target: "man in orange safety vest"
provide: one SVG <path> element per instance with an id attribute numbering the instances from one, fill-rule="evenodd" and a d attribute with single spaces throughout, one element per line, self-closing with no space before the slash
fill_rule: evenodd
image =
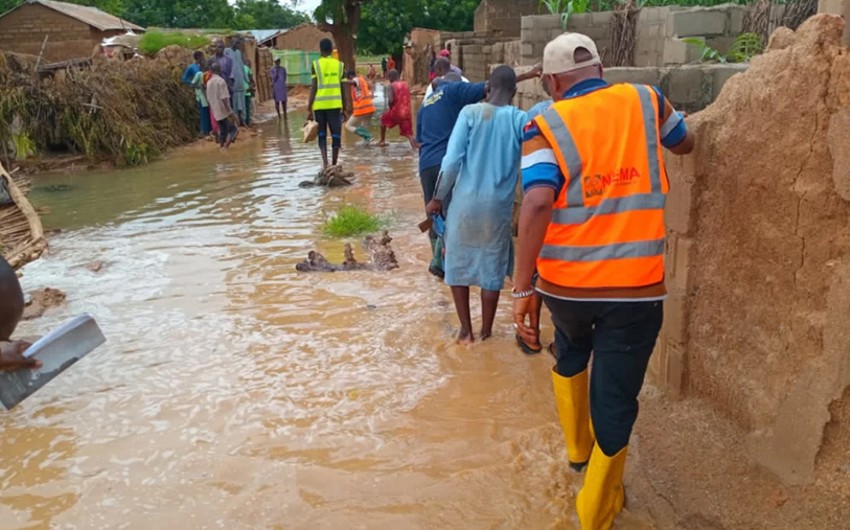
<path id="1" fill-rule="evenodd" d="M 555 327 L 556 364 L 552 373 L 557 406 L 571 469 L 588 471 L 576 501 L 582 530 L 610 529 L 624 502 L 622 479 L 629 437 L 638 412 L 638 396 L 663 319 L 665 230 L 664 207 L 669 186 L 661 147 L 677 154 L 688 154 L 695 142 L 682 117 L 656 87 L 628 84 L 609 84 L 602 79 L 602 65 L 593 39 L 577 33 L 566 33 L 551 41 L 544 50 L 543 73 L 555 103 L 526 126 L 523 139 L 522 176 L 524 195 L 520 216 L 517 259 L 514 283 L 514 322 L 519 336 L 527 343 L 536 342 L 538 325 L 534 299 L 539 295 L 550 310 Z M 535 269 L 539 277 L 532 283 Z"/>

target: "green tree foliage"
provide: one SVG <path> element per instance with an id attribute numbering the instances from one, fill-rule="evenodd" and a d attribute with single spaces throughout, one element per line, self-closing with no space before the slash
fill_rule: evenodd
<path id="1" fill-rule="evenodd" d="M 309 16 L 305 13 L 283 5 L 276 0 L 237 0 L 234 7 L 235 13 L 234 21 L 232 25 L 233 29 L 280 29 L 292 27 L 310 20 Z"/>
<path id="2" fill-rule="evenodd" d="M 233 10 L 226 0 L 123 0 L 123 7 L 122 12 L 123 18 L 145 27 L 150 26 L 184 28 L 219 28 L 228 27 L 233 18 Z"/>
<path id="3" fill-rule="evenodd" d="M 472 29 L 475 10 L 480 0 L 374 0 L 363 7 L 361 24 L 357 39 L 359 50 L 379 54 L 387 53 L 401 54 L 404 38 L 414 27 L 419 27 L 449 31 L 466 31 Z"/>
<path id="4" fill-rule="evenodd" d="M 232 6 L 225 0 L 62 0 L 68 2 L 95 7 L 140 25 L 170 28 L 221 28 L 244 29 L 285 29 L 310 20 L 308 14 L 295 9 L 295 3 L 285 0 L 239 0 Z M 25 0 L 0 0 L 0 13 L 4 13 L 22 3 Z"/>

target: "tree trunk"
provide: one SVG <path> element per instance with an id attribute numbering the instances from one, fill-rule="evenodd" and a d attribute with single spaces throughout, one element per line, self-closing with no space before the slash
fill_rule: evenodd
<path id="1" fill-rule="evenodd" d="M 344 0 L 344 5 L 341 10 L 333 15 L 333 23 L 319 21 L 317 26 L 320 30 L 328 32 L 332 34 L 339 56 L 340 61 L 345 65 L 346 70 L 355 68 L 356 64 L 355 54 L 356 52 L 356 36 L 359 26 L 361 15 L 361 5 L 363 0 Z"/>

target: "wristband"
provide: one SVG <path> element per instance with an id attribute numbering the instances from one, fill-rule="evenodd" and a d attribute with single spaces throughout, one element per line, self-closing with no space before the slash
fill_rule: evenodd
<path id="1" fill-rule="evenodd" d="M 511 292 L 511 296 L 515 299 L 521 299 L 530 297 L 535 294 L 535 290 L 533 288 L 526 291 L 522 291 L 518 292 L 512 289 Z"/>

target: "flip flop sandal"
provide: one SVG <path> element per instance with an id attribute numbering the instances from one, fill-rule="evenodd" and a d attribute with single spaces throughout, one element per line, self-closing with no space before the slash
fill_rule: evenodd
<path id="1" fill-rule="evenodd" d="M 523 341 L 521 337 L 517 334 L 515 337 L 517 343 L 520 348 L 526 355 L 530 355 L 539 354 L 543 350 L 542 346 L 535 349 Z"/>

